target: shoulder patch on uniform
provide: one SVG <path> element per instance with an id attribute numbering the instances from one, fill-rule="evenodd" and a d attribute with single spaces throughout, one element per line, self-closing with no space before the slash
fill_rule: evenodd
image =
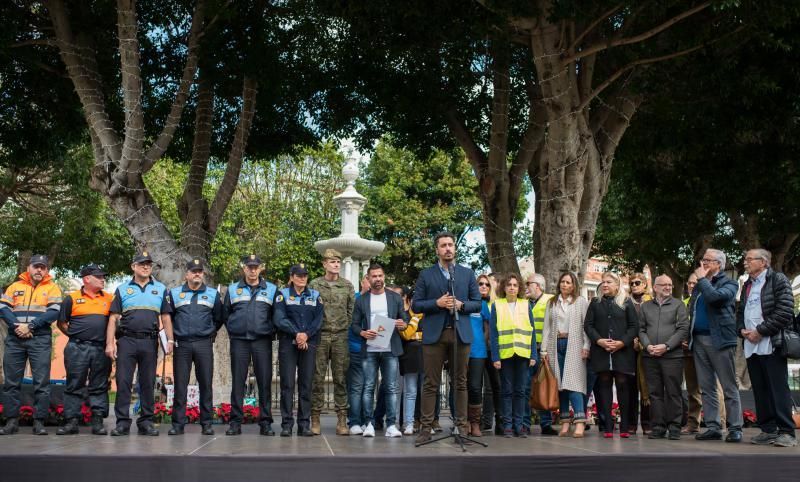
<path id="1" fill-rule="evenodd" d="M 321 297 L 319 297 L 318 296 L 317 301 L 319 304 L 323 304 L 323 301 Z"/>
<path id="2" fill-rule="evenodd" d="M 127 288 L 126 292 L 128 295 L 132 295 L 134 292 L 133 288 L 129 288 L 131 287 Z"/>
<path id="3" fill-rule="evenodd" d="M 276 301 L 279 302 L 283 301 L 283 299 L 284 299 L 282 294 L 280 294 L 276 297 Z"/>

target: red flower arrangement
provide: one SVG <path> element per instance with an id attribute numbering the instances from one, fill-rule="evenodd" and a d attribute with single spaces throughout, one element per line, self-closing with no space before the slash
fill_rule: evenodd
<path id="1" fill-rule="evenodd" d="M 228 403 L 223 403 L 213 409 L 213 414 L 215 419 L 219 420 L 223 423 L 229 423 L 231 415 L 231 405 Z"/>
<path id="2" fill-rule="evenodd" d="M 255 423 L 259 421 L 260 415 L 260 408 L 250 405 L 245 405 L 243 408 L 243 415 L 244 423 Z"/>
<path id="3" fill-rule="evenodd" d="M 743 410 L 743 424 L 745 427 L 749 427 L 755 425 L 756 423 L 756 415 L 753 411 L 749 410 L 745 409 L 747 410 Z"/>

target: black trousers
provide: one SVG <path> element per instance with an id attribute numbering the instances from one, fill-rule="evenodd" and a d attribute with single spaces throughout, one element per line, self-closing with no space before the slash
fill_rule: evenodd
<path id="1" fill-rule="evenodd" d="M 297 422 L 298 428 L 305 430 L 310 430 L 310 417 L 312 384 L 315 370 L 316 350 L 316 344 L 308 343 L 308 350 L 299 350 L 293 342 L 295 338 L 285 335 L 279 335 L 279 359 L 281 398 L 280 403 L 282 428 L 292 429 L 295 421 L 293 415 L 293 402 L 296 384 L 298 389 L 298 399 Z"/>
<path id="2" fill-rule="evenodd" d="M 152 337 L 143 339 L 124 336 L 117 340 L 117 357 L 116 374 L 117 392 L 114 411 L 117 421 L 117 427 L 128 429 L 131 424 L 130 405 L 134 374 L 138 365 L 138 385 L 140 405 L 140 413 L 136 423 L 139 428 L 144 428 L 153 424 L 154 405 L 154 390 L 158 351 L 158 341 Z"/>
<path id="3" fill-rule="evenodd" d="M 612 414 L 613 394 L 613 386 L 616 385 L 617 397 L 620 414 L 620 433 L 629 431 L 629 422 L 631 418 L 630 411 L 630 390 L 636 388 L 630 386 L 631 382 L 634 379 L 625 373 L 614 371 L 597 372 L 597 380 L 594 388 L 594 392 L 602 431 L 608 433 L 613 432 L 615 418 Z"/>
<path id="4" fill-rule="evenodd" d="M 64 350 L 64 361 L 66 372 L 66 384 L 64 394 L 64 414 L 66 419 L 81 418 L 81 406 L 86 398 L 85 388 L 88 388 L 88 397 L 92 414 L 105 418 L 109 413 L 109 378 L 111 370 L 111 361 L 105 354 L 103 343 L 82 342 L 70 339 Z"/>
<path id="5" fill-rule="evenodd" d="M 193 341 L 177 341 L 173 353 L 174 387 L 174 394 L 172 412 L 173 425 L 182 426 L 187 423 L 186 411 L 188 386 L 192 364 L 194 361 L 195 369 L 195 375 L 198 381 L 200 398 L 200 423 L 204 425 L 212 423 L 213 397 L 212 381 L 213 375 L 213 344 L 212 337 Z"/>
<path id="6" fill-rule="evenodd" d="M 4 418 L 18 418 L 21 404 L 21 387 L 26 361 L 30 360 L 33 378 L 35 403 L 34 404 L 34 418 L 42 420 L 47 418 L 50 401 L 50 389 L 49 384 L 50 376 L 51 338 L 50 334 L 37 335 L 28 339 L 22 339 L 16 336 L 13 330 L 9 330 L 5 343 L 5 351 L 3 357 L 4 384 L 3 391 L 5 401 Z"/>
<path id="7" fill-rule="evenodd" d="M 750 377 L 756 409 L 757 422 L 762 432 L 795 435 L 795 427 L 792 417 L 792 400 L 788 382 L 787 359 L 773 353 L 769 355 L 758 355 L 754 354 L 747 358 L 747 366 Z"/>
<path id="8" fill-rule="evenodd" d="M 271 408 L 272 354 L 272 337 L 264 337 L 254 340 L 230 339 L 230 350 L 232 381 L 231 398 L 231 414 L 230 423 L 240 425 L 243 421 L 243 401 L 249 366 L 252 358 L 257 385 L 259 404 L 259 424 L 263 426 L 273 423 Z"/>
<path id="9" fill-rule="evenodd" d="M 673 358 L 653 357 L 643 357 L 643 365 L 649 393 L 650 403 L 650 421 L 652 430 L 680 430 L 682 415 L 682 390 L 681 386 L 683 375 L 683 356 Z"/>

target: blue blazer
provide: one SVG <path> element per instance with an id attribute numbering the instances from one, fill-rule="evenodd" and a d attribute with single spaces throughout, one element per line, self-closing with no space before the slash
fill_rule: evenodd
<path id="1" fill-rule="evenodd" d="M 438 263 L 423 271 L 417 280 L 412 302 L 412 310 L 417 313 L 423 313 L 423 344 L 432 344 L 438 342 L 447 321 L 452 319 L 452 315 L 448 310 L 440 308 L 436 305 L 436 300 L 449 291 L 449 282 L 444 276 Z M 482 302 L 474 272 L 470 269 L 456 264 L 454 269 L 455 279 L 455 298 L 464 303 L 463 309 L 459 313 L 459 321 L 454 325 L 460 341 L 468 345 L 472 342 L 473 336 L 469 314 L 481 312 Z"/>

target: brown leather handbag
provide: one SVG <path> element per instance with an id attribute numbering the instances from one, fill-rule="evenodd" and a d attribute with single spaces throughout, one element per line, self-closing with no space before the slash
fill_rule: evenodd
<path id="1" fill-rule="evenodd" d="M 558 385 L 557 381 L 548 363 L 543 363 L 536 374 L 532 377 L 531 390 L 529 401 L 531 407 L 536 410 L 547 410 L 551 411 L 559 409 Z"/>

